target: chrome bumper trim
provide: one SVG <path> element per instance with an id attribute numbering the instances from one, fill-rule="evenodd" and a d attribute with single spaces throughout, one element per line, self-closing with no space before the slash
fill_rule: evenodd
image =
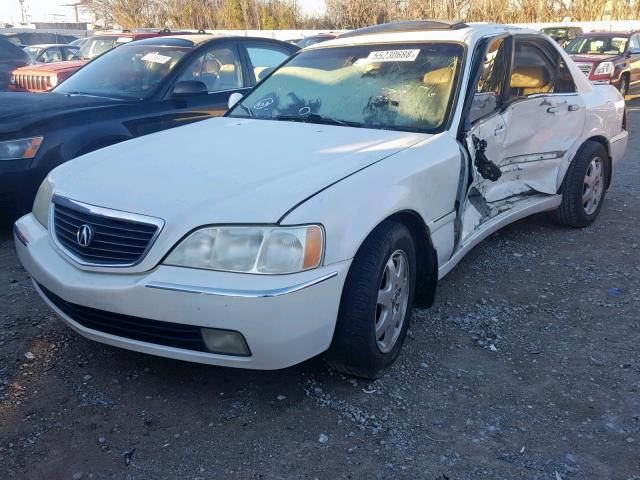
<path id="1" fill-rule="evenodd" d="M 267 290 L 243 290 L 216 288 L 169 283 L 167 282 L 151 282 L 145 287 L 156 289 L 198 294 L 240 298 L 267 298 L 276 297 L 296 292 L 313 286 L 337 276 L 338 272 L 333 272 L 323 276 L 298 284 L 287 287 Z"/>

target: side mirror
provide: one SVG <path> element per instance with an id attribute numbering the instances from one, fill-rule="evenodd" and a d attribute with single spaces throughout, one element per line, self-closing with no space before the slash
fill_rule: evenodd
<path id="1" fill-rule="evenodd" d="M 190 80 L 188 81 L 181 81 L 176 83 L 172 91 L 172 97 L 181 97 L 199 95 L 204 95 L 208 94 L 207 86 L 203 82 L 199 81 Z"/>
<path id="2" fill-rule="evenodd" d="M 228 109 L 230 109 L 238 103 L 243 97 L 244 96 L 240 93 L 236 92 L 231 94 L 228 100 Z"/>

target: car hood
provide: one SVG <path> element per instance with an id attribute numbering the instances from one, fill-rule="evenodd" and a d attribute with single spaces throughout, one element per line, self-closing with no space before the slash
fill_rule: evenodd
<path id="1" fill-rule="evenodd" d="M 291 209 L 317 192 L 370 165 L 428 138 L 425 134 L 290 122 L 221 117 L 216 118 L 134 139 L 96 151 L 66 163 L 54 170 L 49 177 L 55 193 L 85 203 L 164 219 L 168 230 L 175 229 L 179 237 L 197 226 L 214 223 L 276 223 Z"/>
<path id="2" fill-rule="evenodd" d="M 24 128 L 33 122 L 43 122 L 47 119 L 62 113 L 67 113 L 78 110 L 108 106 L 125 102 L 109 98 L 84 95 L 70 95 L 53 93 L 0 92 L 0 134 L 20 130 Z"/>
<path id="3" fill-rule="evenodd" d="M 576 62 L 580 62 L 599 63 L 605 61 L 615 61 L 620 55 L 607 55 L 603 54 L 601 55 L 570 55 L 572 59 Z"/>
<path id="4" fill-rule="evenodd" d="M 70 61 L 43 63 L 35 63 L 18 69 L 13 73 L 18 74 L 34 74 L 61 73 L 70 70 L 76 70 L 80 68 L 88 62 L 88 60 L 72 60 Z"/>

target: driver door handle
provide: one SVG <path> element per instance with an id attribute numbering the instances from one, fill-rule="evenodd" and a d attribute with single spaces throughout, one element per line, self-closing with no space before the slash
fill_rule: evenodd
<path id="1" fill-rule="evenodd" d="M 547 110 L 548 113 L 550 113 L 554 114 L 559 112 L 559 108 L 557 107 L 548 107 Z"/>
<path id="2" fill-rule="evenodd" d="M 505 131 L 505 125 L 503 124 L 496 128 L 494 132 L 494 135 L 499 135 Z"/>

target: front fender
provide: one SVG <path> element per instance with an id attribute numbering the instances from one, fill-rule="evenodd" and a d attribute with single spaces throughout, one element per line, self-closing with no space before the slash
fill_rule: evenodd
<path id="1" fill-rule="evenodd" d="M 322 223 L 326 232 L 325 265 L 353 258 L 360 246 L 372 230 L 386 219 L 399 212 L 411 211 L 419 215 L 427 226 L 431 242 L 436 250 L 440 262 L 446 261 L 451 255 L 454 242 L 453 216 L 462 160 L 458 144 L 449 133 L 445 132 L 427 139 L 350 176 L 320 192 L 297 207 L 282 220 L 282 224 Z"/>
<path id="2" fill-rule="evenodd" d="M 88 125 L 86 128 L 78 128 L 68 133 L 67 137 L 63 142 L 61 146 L 61 155 L 65 160 L 69 160 L 99 148 L 126 140 L 132 138 L 130 132 L 119 123 L 110 123 L 108 124 L 101 123 Z"/>

